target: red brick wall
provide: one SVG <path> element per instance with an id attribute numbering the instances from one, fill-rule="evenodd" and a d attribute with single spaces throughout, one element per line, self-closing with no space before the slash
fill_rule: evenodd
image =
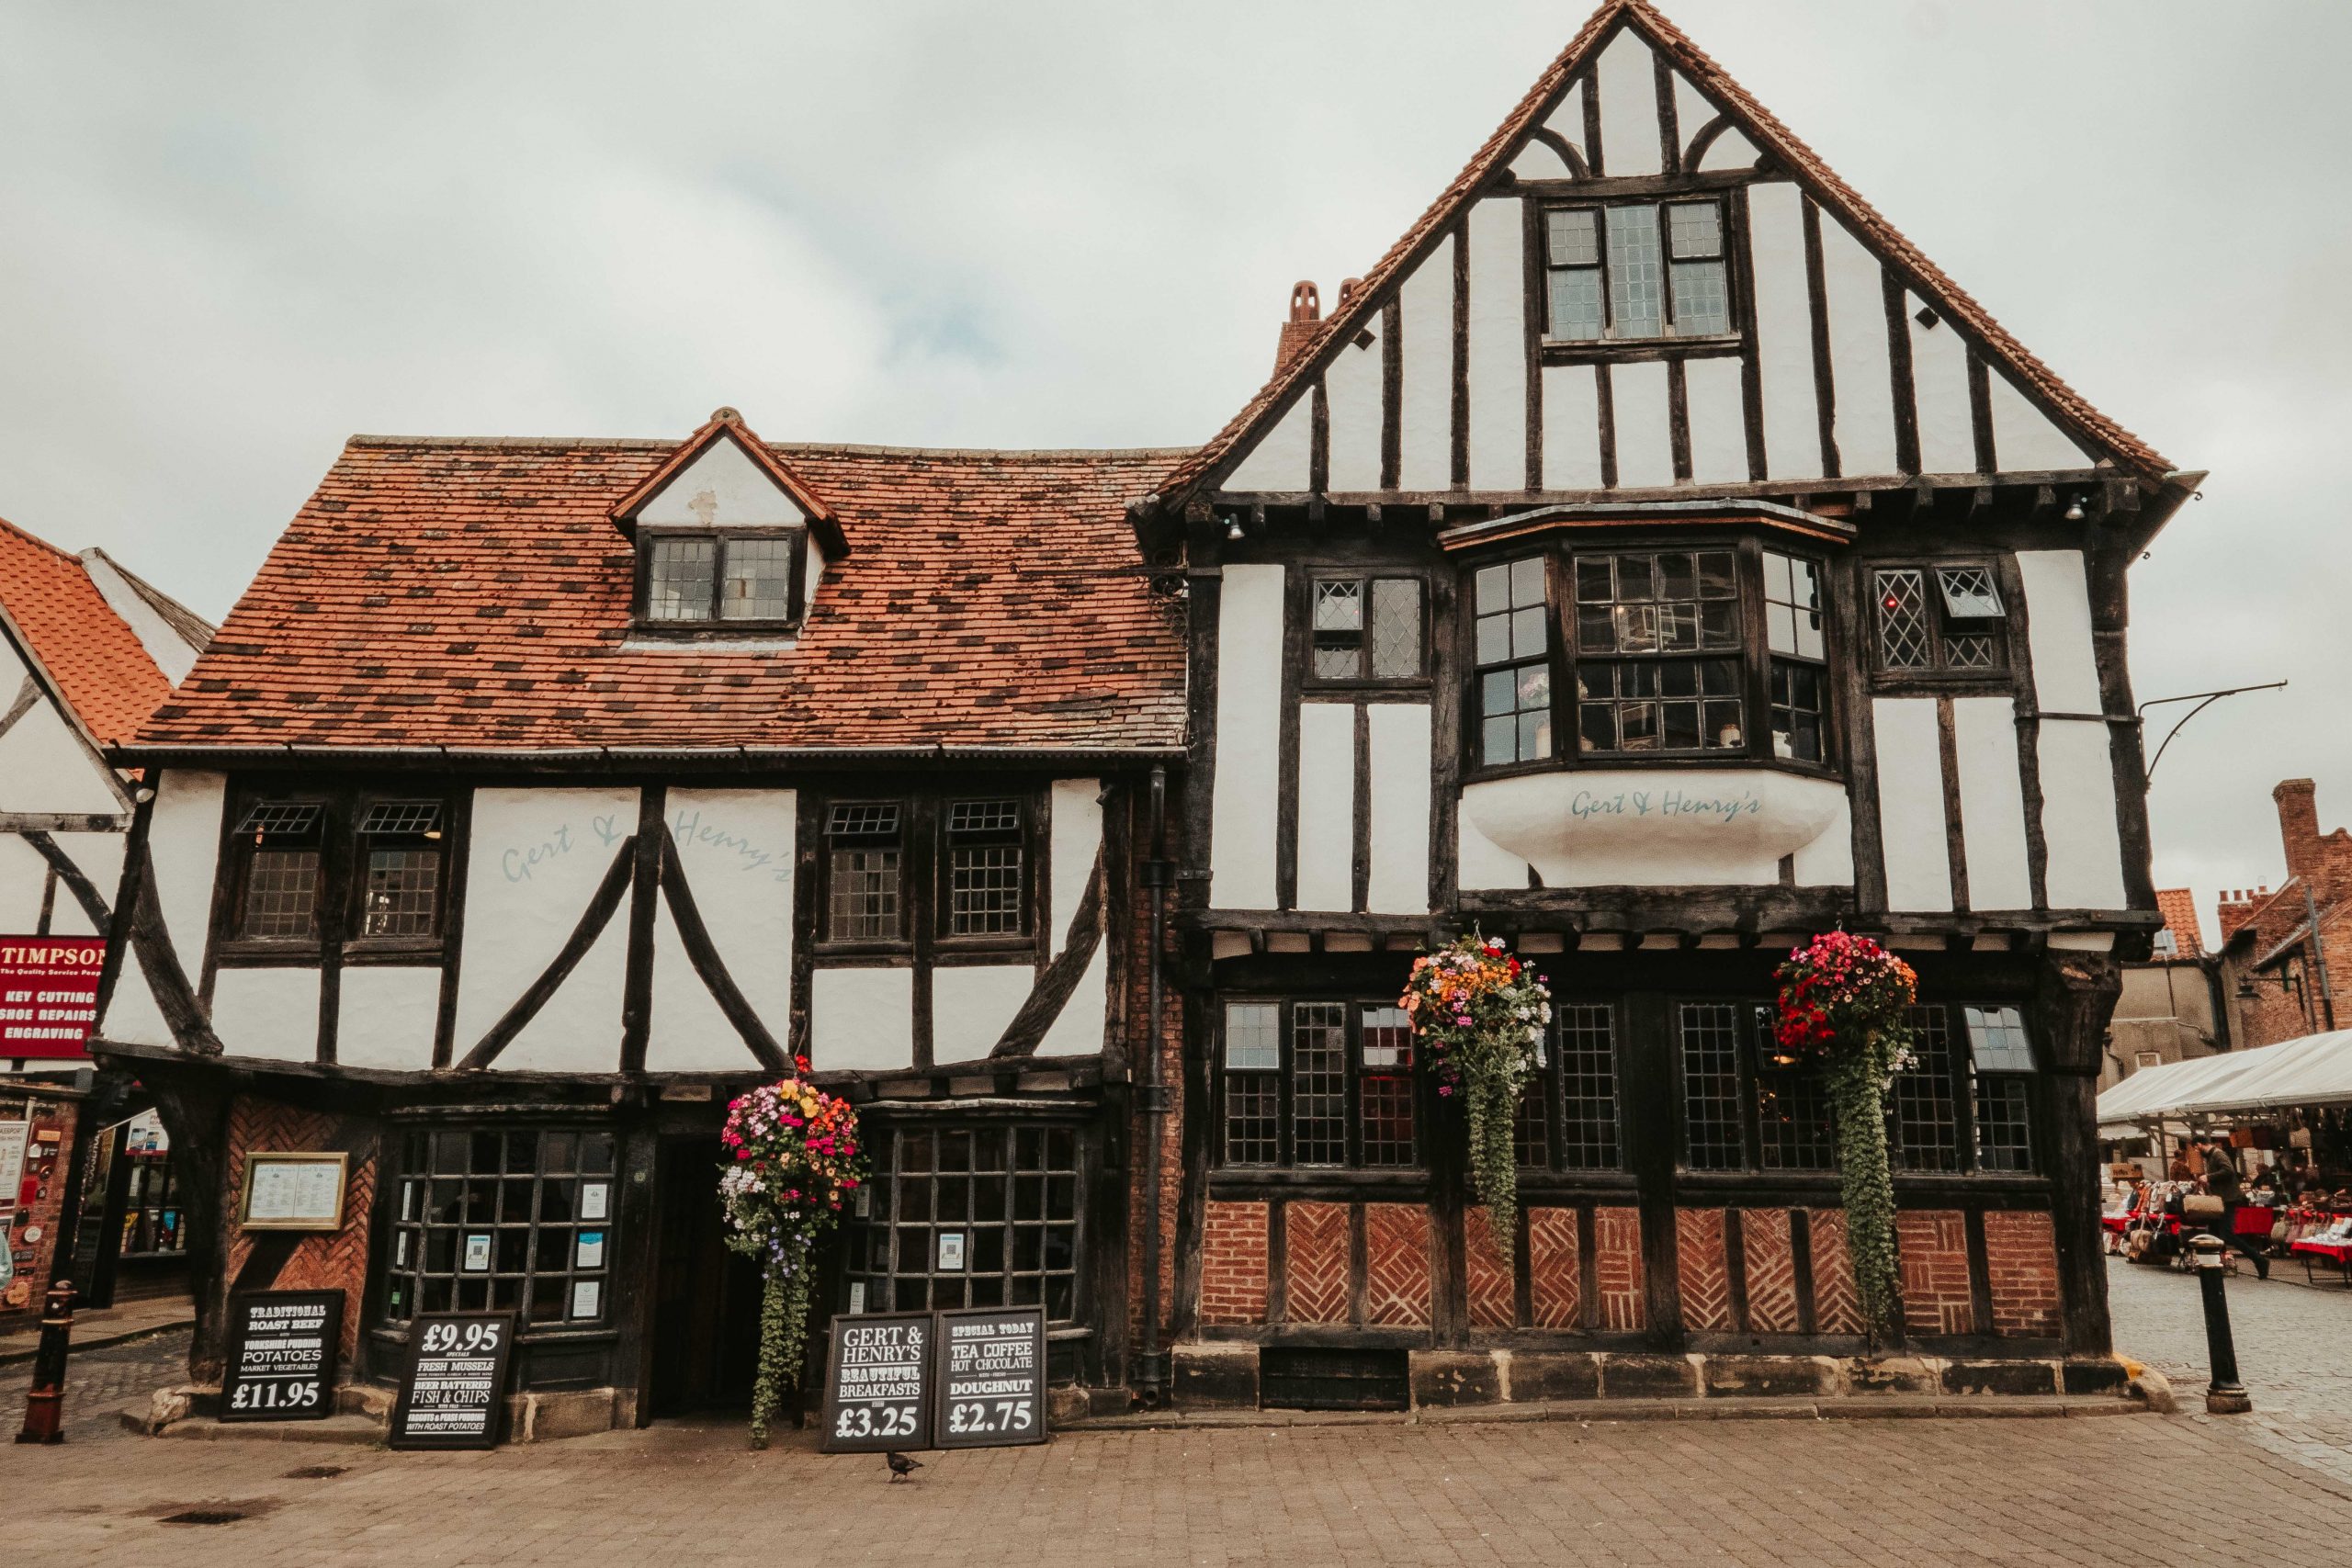
<path id="1" fill-rule="evenodd" d="M 1676 1213 L 1677 1247 L 1682 1321 L 1686 1329 L 1703 1331 L 1733 1331 L 1736 1325 L 1732 1309 L 1723 1209 L 1678 1209 Z"/>
<path id="2" fill-rule="evenodd" d="M 1527 1235 L 1532 1327 L 1570 1330 L 1581 1325 L 1581 1275 L 1577 1211 L 1565 1208 L 1535 1208 L 1528 1211 Z"/>
<path id="3" fill-rule="evenodd" d="M 1632 1207 L 1608 1207 L 1595 1210 L 1597 1285 L 1600 1300 L 1601 1326 L 1618 1332 L 1637 1331 L 1646 1327 L 1646 1306 L 1639 1211 Z"/>
<path id="4" fill-rule="evenodd" d="M 1791 1222 L 1788 1211 L 1777 1209 L 1749 1209 L 1741 1211 L 1742 1251 L 1746 1272 L 1749 1330 L 1760 1333 L 1795 1333 L 1800 1327 Z"/>
<path id="5" fill-rule="evenodd" d="M 356 1352 L 361 1323 L 377 1168 L 371 1151 L 354 1154 L 348 1164 L 342 1227 L 336 1232 L 304 1234 L 271 1280 L 244 1282 L 247 1288 L 288 1291 L 342 1290 L 345 1296 L 342 1337 L 345 1357 Z M 242 1095 L 232 1103 L 222 1214 L 231 1235 L 226 1280 L 236 1284 L 253 1248 L 253 1238 L 237 1228 L 247 1152 L 324 1151 L 336 1147 L 345 1129 L 336 1119 Z"/>
<path id="6" fill-rule="evenodd" d="M 1958 1335 L 1974 1332 L 1974 1320 L 1967 1257 L 1964 1216 L 1958 1211 L 1912 1211 L 1899 1212 L 1896 1227 L 1905 1322 L 1910 1332 L 1929 1335 Z"/>
<path id="7" fill-rule="evenodd" d="M 2062 1313 L 2052 1216 L 2043 1211 L 1987 1211 L 1984 1216 L 1995 1330 L 2001 1335 L 2054 1337 L 2062 1332 Z"/>
<path id="8" fill-rule="evenodd" d="M 1268 1206 L 1265 1202 L 1212 1201 L 1206 1204 L 1204 1224 L 1200 1318 L 1206 1325 L 1262 1324 L 1267 1314 Z"/>
<path id="9" fill-rule="evenodd" d="M 38 1322 L 49 1286 L 63 1194 L 78 1121 L 79 1102 L 34 1095 L 0 1098 L 0 1120 L 28 1122 L 22 1178 L 38 1180 L 46 1190 L 27 1208 L 13 1207 L 20 1192 L 13 1190 L 5 1195 L 7 1240 L 14 1258 L 15 1279 L 0 1296 L 0 1325 L 13 1327 Z M 39 1240 L 28 1239 L 38 1230 Z"/>
<path id="10" fill-rule="evenodd" d="M 1845 1214 L 1842 1210 L 1815 1209 L 1808 1211 L 1816 1329 L 1824 1334 L 1857 1334 L 1862 1331 L 1862 1321 L 1847 1240 Z"/>
<path id="11" fill-rule="evenodd" d="M 1473 1208 L 1464 1214 L 1466 1291 L 1470 1321 L 1475 1327 L 1508 1329 L 1516 1325 L 1517 1316 L 1515 1282 L 1512 1270 L 1494 1241 L 1485 1208 Z"/>
<path id="12" fill-rule="evenodd" d="M 1346 1324 L 1349 1315 L 1350 1205 L 1344 1203 L 1293 1201 L 1284 1204 L 1285 1239 L 1285 1319 L 1292 1324 Z"/>
<path id="13" fill-rule="evenodd" d="M 1428 1209 L 1422 1204 L 1367 1203 L 1365 1209 L 1367 1294 L 1366 1321 L 1368 1325 L 1423 1326 L 1431 1320 L 1430 1245 L 1431 1226 Z"/>

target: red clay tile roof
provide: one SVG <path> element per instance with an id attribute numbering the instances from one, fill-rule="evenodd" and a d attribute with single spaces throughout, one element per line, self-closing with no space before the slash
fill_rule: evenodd
<path id="1" fill-rule="evenodd" d="M 829 502 L 853 552 L 826 567 L 795 647 L 755 649 L 628 639 L 635 556 L 610 512 L 676 450 L 656 442 L 444 440 L 356 437 L 287 530 L 189 677 L 139 737 L 138 747 L 448 748 L 453 750 L 995 748 L 1128 751 L 1182 743 L 1185 653 L 1173 606 L 1154 595 L 1124 508 L 1169 466 L 1174 452 L 959 452 L 779 445 L 771 448 Z"/>
<path id="2" fill-rule="evenodd" d="M 169 692 L 171 685 L 129 626 L 107 604 L 80 559 L 0 519 L 0 613 L 91 739 L 102 746 L 128 740 Z"/>
<path id="3" fill-rule="evenodd" d="M 1441 196 L 1363 277 L 1363 287 L 1331 314 L 1312 344 L 1283 359 L 1272 378 L 1216 437 L 1175 465 L 1157 488 L 1164 498 L 1181 502 L 1188 491 L 1238 452 L 1240 441 L 1291 401 L 1293 391 L 1319 375 L 1337 344 L 1353 340 L 1385 304 L 1397 281 L 1442 239 L 1462 209 L 1516 156 L 1524 138 L 1621 25 L 1632 27 L 1677 66 L 1802 186 L 1917 277 L 1919 293 L 1975 333 L 1992 356 L 2017 371 L 2027 395 L 2041 402 L 2060 423 L 2154 477 L 2171 470 L 2174 464 L 2096 409 L 2029 351 L 1744 88 L 1645 0 L 1605 0 Z"/>
<path id="4" fill-rule="evenodd" d="M 2178 955 L 2185 957 L 2199 957 L 2205 953 L 2192 889 L 2158 889 L 2155 896 L 2167 930 L 2173 933 Z"/>

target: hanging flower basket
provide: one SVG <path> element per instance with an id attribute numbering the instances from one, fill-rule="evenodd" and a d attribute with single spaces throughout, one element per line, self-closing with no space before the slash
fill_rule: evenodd
<path id="1" fill-rule="evenodd" d="M 720 1139 L 731 1160 L 720 1168 L 719 1190 L 729 1249 L 758 1258 L 763 1274 L 760 1342 L 752 1410 L 752 1448 L 766 1448 L 770 1423 L 796 1382 L 807 1338 L 817 1243 L 839 1223 L 845 1195 L 858 1187 L 866 1174 L 854 1112 L 846 1100 L 826 1093 L 807 1080 L 808 1060 L 799 1058 L 797 1076 L 752 1089 L 731 1102 Z"/>
<path id="2" fill-rule="evenodd" d="M 1502 942 L 1472 932 L 1414 962 L 1401 1002 L 1424 1059 L 1435 1076 L 1441 1100 L 1464 1103 L 1468 1120 L 1469 1161 L 1473 1182 L 1494 1243 L 1507 1264 L 1514 1252 L 1517 1212 L 1515 1122 L 1523 1086 L 1532 1073 L 1552 1008 L 1543 977 L 1509 954 Z"/>
<path id="3" fill-rule="evenodd" d="M 1874 1348 L 1891 1345 L 1899 1334 L 1899 1277 L 1894 1229 L 1895 1210 L 1886 1135 L 1887 1096 L 1896 1075 L 1912 1065 L 1909 1010 L 1917 1003 L 1917 974 L 1873 941 L 1839 931 L 1823 934 L 1792 953 L 1775 974 L 1781 983 L 1774 1036 L 1781 1052 L 1791 1059 L 1819 1062 L 1829 1089 L 1834 1115 L 1849 1253 L 1867 1339 Z"/>

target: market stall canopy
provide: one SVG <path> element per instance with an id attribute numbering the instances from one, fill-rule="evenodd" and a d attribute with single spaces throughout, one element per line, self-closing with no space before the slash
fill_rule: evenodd
<path id="1" fill-rule="evenodd" d="M 2098 1097 L 2098 1118 L 2102 1129 L 2128 1132 L 2133 1124 L 2163 1119 L 2211 1119 L 2231 1114 L 2304 1107 L 2352 1104 L 2352 1030 L 2303 1036 L 2269 1046 L 2164 1065 L 2138 1071 Z"/>

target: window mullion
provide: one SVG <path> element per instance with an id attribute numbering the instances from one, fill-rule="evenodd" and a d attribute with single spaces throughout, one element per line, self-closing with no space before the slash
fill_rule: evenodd
<path id="1" fill-rule="evenodd" d="M 1752 759 L 1770 756 L 1770 738 L 1771 730 L 1770 653 L 1761 545 L 1751 536 L 1740 539 L 1737 548 L 1744 661 L 1747 667 L 1742 685 L 1747 711 L 1743 717 L 1743 753 Z"/>
<path id="2" fill-rule="evenodd" d="M 1574 589 L 1568 554 L 1564 547 L 1556 547 L 1544 553 L 1547 607 L 1546 623 L 1550 632 L 1548 658 L 1551 722 L 1551 760 L 1576 759 L 1578 749 L 1572 741 L 1578 719 L 1575 705 Z"/>
<path id="3" fill-rule="evenodd" d="M 1956 1005 L 1934 1004 L 1942 1014 L 1949 1059 L 1946 1070 L 1953 1096 L 1957 1169 L 1961 1174 L 1973 1174 L 1983 1169 L 1976 1136 L 1976 1074 L 1973 1042 L 1967 1030 L 1965 1016 Z"/>
<path id="4" fill-rule="evenodd" d="M 1672 227 L 1667 203 L 1659 202 L 1653 209 L 1658 238 L 1661 302 L 1661 336 L 1672 337 L 1682 336 L 1677 316 L 1674 291 L 1675 253 L 1672 237 Z"/>

